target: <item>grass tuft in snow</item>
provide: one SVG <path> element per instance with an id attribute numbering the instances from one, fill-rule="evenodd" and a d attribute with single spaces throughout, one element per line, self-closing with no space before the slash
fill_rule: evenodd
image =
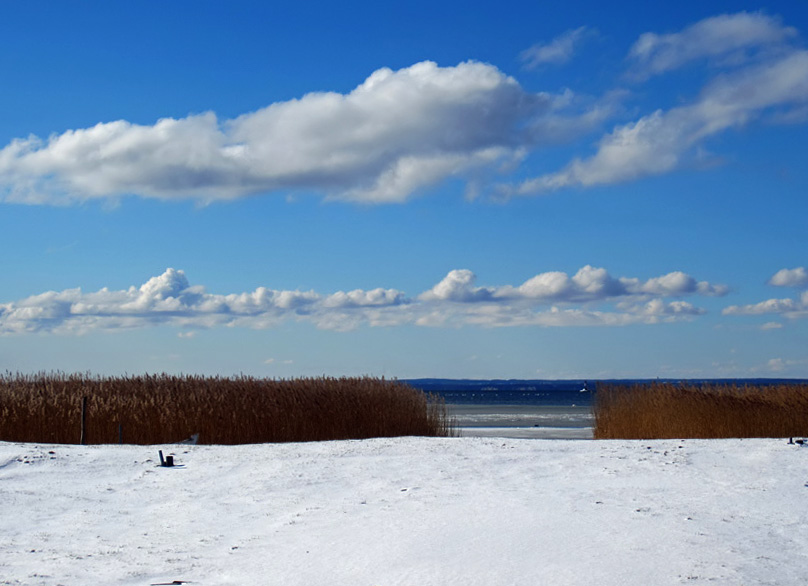
<path id="1" fill-rule="evenodd" d="M 781 384 L 761 386 L 675 384 L 671 383 L 652 383 L 633 386 L 599 385 L 594 404 L 595 423 L 594 438 L 599 439 L 713 438 L 783 437 L 808 435 L 808 384 Z"/>
<path id="2" fill-rule="evenodd" d="M 442 399 L 428 395 L 401 382 L 369 377 L 345 378 L 320 377 L 285 380 L 260 379 L 246 376 L 231 378 L 194 376 L 148 375 L 105 378 L 83 374 L 43 373 L 32 375 L 6 373 L 0 377 L 0 441 L 55 443 L 80 443 L 82 398 L 86 397 L 86 443 L 99 444 L 113 443 L 150 444 L 177 442 L 198 433 L 200 444 L 230 444 L 357 439 L 400 436 L 451 436 L 455 432 Z"/>

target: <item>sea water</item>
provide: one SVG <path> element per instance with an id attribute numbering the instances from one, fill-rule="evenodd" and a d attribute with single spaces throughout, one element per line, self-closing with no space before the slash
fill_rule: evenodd
<path id="1" fill-rule="evenodd" d="M 582 381 L 458 381 L 427 379 L 410 384 L 445 399 L 449 416 L 453 419 L 457 430 L 463 437 L 495 437 L 561 439 L 591 439 L 593 431 L 592 405 L 595 388 L 593 384 Z"/>
<path id="2" fill-rule="evenodd" d="M 447 404 L 447 410 L 461 436 L 468 437 L 499 437 L 561 439 L 591 439 L 593 434 L 593 416 L 591 406 L 524 405 L 512 404 Z"/>
<path id="3" fill-rule="evenodd" d="M 807 379 L 692 379 L 685 381 L 658 379 L 627 379 L 603 381 L 568 380 L 523 380 L 413 379 L 404 381 L 412 386 L 441 397 L 445 400 L 450 417 L 454 418 L 459 433 L 464 436 L 515 437 L 559 439 L 584 439 L 593 437 L 594 418 L 592 408 L 599 384 L 605 384 L 622 386 L 647 385 L 654 382 L 721 385 L 754 386 L 762 387 L 779 384 L 808 384 Z"/>

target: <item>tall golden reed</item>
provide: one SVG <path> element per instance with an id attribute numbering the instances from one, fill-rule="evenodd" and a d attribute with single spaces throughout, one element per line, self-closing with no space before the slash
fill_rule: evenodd
<path id="1" fill-rule="evenodd" d="M 808 435 L 808 384 L 780 384 L 761 386 L 746 385 L 680 384 L 655 382 L 648 384 L 632 386 L 598 385 L 594 406 L 595 424 L 594 435 L 596 439 L 712 438 L 783 437 Z"/>
<path id="2" fill-rule="evenodd" d="M 368 377 L 350 378 L 304 378 L 289 380 L 273 380 L 241 376 L 233 378 L 196 376 L 148 375 L 103 378 L 86 374 L 41 373 L 30 375 L 6 373 L 0 377 L 0 441 L 78 443 L 81 438 L 81 398 L 87 397 L 86 423 L 87 443 L 112 443 L 151 444 L 177 442 L 198 433 L 200 444 L 229 444 L 352 439 L 413 435 L 426 436 L 449 436 L 455 433 L 443 400 L 425 394 L 401 382 Z"/>

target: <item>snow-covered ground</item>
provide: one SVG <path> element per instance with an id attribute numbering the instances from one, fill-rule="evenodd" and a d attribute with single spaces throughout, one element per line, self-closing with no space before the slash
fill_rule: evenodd
<path id="1" fill-rule="evenodd" d="M 517 585 L 806 584 L 808 574 L 808 449 L 781 440 L 583 441 L 488 438 L 397 438 L 359 441 L 237 446 L 64 446 L 0 443 L 0 584 L 141 585 L 187 581 L 192 584 L 375 586 L 412 585 Z M 177 468 L 158 468 L 158 448 L 176 455 Z"/>

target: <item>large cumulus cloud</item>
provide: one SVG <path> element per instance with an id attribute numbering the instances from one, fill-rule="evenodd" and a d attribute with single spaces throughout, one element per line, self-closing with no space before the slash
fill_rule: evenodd
<path id="1" fill-rule="evenodd" d="M 371 202 L 400 202 L 421 188 L 481 166 L 518 159 L 522 148 L 540 138 L 535 135 L 546 116 L 558 117 L 558 108 L 569 106 L 569 97 L 526 93 L 516 81 L 493 66 L 472 61 L 446 68 L 427 61 L 396 71 L 385 68 L 376 71 L 350 93 L 320 92 L 274 104 L 231 120 L 220 120 L 211 112 L 175 119 L 163 119 L 151 126 L 134 124 L 121 120 L 55 134 L 44 140 L 37 137 L 16 140 L 0 151 L 0 185 L 5 185 L 5 200 L 57 202 L 131 194 L 162 198 L 227 199 L 255 193 L 283 190 L 316 190 L 334 197 Z"/>

